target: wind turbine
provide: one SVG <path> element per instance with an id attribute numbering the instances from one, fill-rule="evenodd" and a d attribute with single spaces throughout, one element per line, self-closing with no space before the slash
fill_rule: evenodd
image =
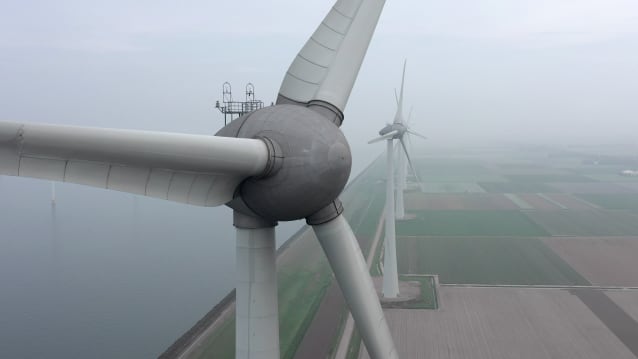
<path id="1" fill-rule="evenodd" d="M 385 225 L 384 256 L 383 296 L 387 298 L 396 298 L 399 294 L 398 273 L 396 251 L 396 240 L 395 221 L 397 217 L 395 211 L 395 207 L 399 205 L 398 200 L 395 204 L 395 187 L 394 182 L 395 178 L 394 163 L 395 159 L 394 150 L 394 140 L 398 140 L 412 171 L 419 182 L 418 175 L 413 166 L 404 140 L 407 134 L 412 133 L 422 137 L 409 129 L 403 121 L 403 100 L 406 60 L 404 63 L 400 93 L 397 97 L 397 110 L 393 123 L 387 125 L 379 131 L 380 137 L 374 139 L 368 142 L 371 143 L 387 140 L 387 169 L 386 192 Z M 404 166 L 402 157 L 399 157 L 399 182 L 404 181 L 397 190 L 397 195 L 400 199 L 401 211 L 403 214 L 403 190 L 405 187 L 405 176 L 401 174 Z M 402 155 L 401 150 L 398 155 Z"/>
<path id="2" fill-rule="evenodd" d="M 313 229 L 329 261 L 371 358 L 398 358 L 397 353 L 365 262 L 353 232 L 342 215 L 343 207 L 338 198 L 350 175 L 351 155 L 347 140 L 339 129 L 344 117 L 343 112 L 385 2 L 381 0 L 338 0 L 292 63 L 284 77 L 275 105 L 246 114 L 223 128 L 214 136 L 40 124 L 0 122 L 0 174 L 69 182 L 132 193 L 200 206 L 227 205 L 233 209 L 237 244 L 236 325 L 236 358 L 279 358 L 278 315 L 274 225 L 278 222 L 304 218 Z"/>

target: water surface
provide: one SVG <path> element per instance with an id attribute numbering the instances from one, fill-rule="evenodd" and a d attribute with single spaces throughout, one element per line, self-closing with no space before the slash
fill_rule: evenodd
<path id="1" fill-rule="evenodd" d="M 57 204 L 51 207 L 51 185 L 45 181 L 0 176 L 0 358 L 155 358 L 234 287 L 234 234 L 231 211 L 227 208 L 201 208 L 114 192 L 67 184 L 56 184 Z M 297 222 L 278 226 L 278 244 L 294 232 L 301 224 Z"/>

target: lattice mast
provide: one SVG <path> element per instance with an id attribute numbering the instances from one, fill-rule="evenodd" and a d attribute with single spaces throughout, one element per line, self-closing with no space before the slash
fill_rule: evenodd
<path id="1" fill-rule="evenodd" d="M 254 85 L 251 83 L 246 84 L 245 101 L 233 101 L 232 94 L 232 89 L 229 82 L 224 82 L 222 89 L 222 103 L 217 99 L 215 106 L 224 116 L 224 124 L 227 125 L 227 123 L 247 113 L 263 108 L 263 101 L 255 99 Z"/>

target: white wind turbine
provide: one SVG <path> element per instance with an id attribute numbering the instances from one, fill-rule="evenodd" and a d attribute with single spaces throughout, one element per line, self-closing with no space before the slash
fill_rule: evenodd
<path id="1" fill-rule="evenodd" d="M 121 191 L 201 206 L 229 205 L 234 211 L 234 225 L 237 229 L 236 338 L 236 358 L 279 359 L 278 314 L 274 227 L 278 222 L 304 218 L 313 228 L 334 272 L 364 342 L 372 358 L 398 358 L 397 353 L 365 262 L 352 230 L 342 215 L 343 207 L 338 198 L 348 179 L 351 166 L 351 153 L 347 142 L 340 129 L 346 104 L 385 2 L 381 0 L 338 0 L 292 63 L 284 77 L 275 106 L 264 108 L 245 115 L 220 130 L 215 136 L 8 122 L 0 122 L 0 174 L 69 182 Z"/>
<path id="2" fill-rule="evenodd" d="M 368 143 L 375 143 L 383 140 L 387 140 L 387 169 L 386 192 L 385 223 L 383 292 L 383 296 L 387 298 L 396 298 L 399 294 L 398 272 L 396 250 L 396 239 L 395 220 L 398 217 L 395 212 L 395 206 L 400 209 L 401 216 L 398 218 L 403 218 L 404 214 L 403 203 L 403 191 L 405 187 L 406 174 L 404 170 L 405 166 L 403 159 L 403 153 L 418 182 L 420 182 L 418 175 L 413 166 L 404 140 L 409 134 L 413 134 L 425 138 L 411 130 L 404 122 L 403 117 L 403 100 L 405 73 L 406 65 L 407 61 L 404 61 L 403 72 L 400 93 L 397 98 L 397 110 L 393 123 L 387 125 L 379 131 L 380 137 L 373 139 Z M 397 189 L 397 201 L 395 204 L 395 187 L 394 182 L 395 178 L 394 163 L 395 159 L 394 152 L 394 139 L 398 141 L 403 150 L 399 152 L 399 185 Z"/>

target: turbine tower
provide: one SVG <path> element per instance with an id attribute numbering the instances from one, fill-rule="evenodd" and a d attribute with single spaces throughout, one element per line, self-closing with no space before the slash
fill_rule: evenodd
<path id="1" fill-rule="evenodd" d="M 54 206 L 56 205 L 56 193 L 55 182 L 52 181 L 51 184 L 51 205 Z"/>
<path id="2" fill-rule="evenodd" d="M 406 159 L 405 155 L 412 150 L 410 134 L 424 139 L 428 139 L 426 137 L 416 132 L 410 128 L 412 113 L 412 108 L 411 108 L 406 123 L 405 121 L 406 131 L 405 138 L 407 138 L 408 145 L 405 145 L 406 151 L 398 151 L 398 166 L 396 192 L 396 219 L 404 219 L 405 217 L 404 192 L 407 187 L 408 161 Z M 416 174 L 416 172 L 414 172 L 417 182 L 421 187 L 422 183 Z M 407 150 L 409 147 L 410 151 Z"/>
<path id="3" fill-rule="evenodd" d="M 403 155 L 404 154 L 418 182 L 418 175 L 413 166 L 404 140 L 407 134 L 412 133 L 416 134 L 407 127 L 403 120 L 403 99 L 405 74 L 407 59 L 404 63 L 400 93 L 396 98 L 397 102 L 397 110 L 393 123 L 387 125 L 379 131 L 380 137 L 374 139 L 368 142 L 373 143 L 385 140 L 387 141 L 387 169 L 386 192 L 384 256 L 383 295 L 386 298 L 395 298 L 399 296 L 398 270 L 397 266 L 396 247 L 396 236 L 395 223 L 397 216 L 395 212 L 395 206 L 400 208 L 401 219 L 404 215 L 403 202 L 403 191 L 405 188 L 405 176 L 403 160 Z M 394 139 L 398 141 L 403 150 L 403 153 L 399 150 L 399 162 L 398 166 L 399 174 L 397 193 L 398 200 L 395 204 L 395 187 L 394 182 L 395 178 L 394 163 L 395 159 L 394 150 Z"/>
<path id="4" fill-rule="evenodd" d="M 398 167 L 396 174 L 397 179 L 396 186 L 396 195 L 395 218 L 398 219 L 404 219 L 405 215 L 404 197 L 403 193 L 407 186 L 407 163 L 405 159 L 402 151 L 398 151 L 397 155 L 398 159 L 397 161 Z"/>
<path id="5" fill-rule="evenodd" d="M 8 122 L 0 122 L 0 174 L 48 179 L 116 190 L 200 206 L 217 206 L 225 204 L 233 209 L 237 246 L 236 331 L 236 358 L 279 359 L 277 284 L 275 266 L 275 226 L 278 222 L 304 218 L 312 227 L 330 263 L 363 340 L 372 358 L 394 358 L 398 356 L 364 259 L 352 230 L 342 215 L 343 207 L 338 198 L 350 175 L 351 153 L 346 139 L 339 128 L 344 118 L 344 110 L 385 2 L 381 0 L 338 0 L 292 63 L 284 77 L 275 105 L 257 110 L 240 117 L 220 130 L 215 136 Z"/>

